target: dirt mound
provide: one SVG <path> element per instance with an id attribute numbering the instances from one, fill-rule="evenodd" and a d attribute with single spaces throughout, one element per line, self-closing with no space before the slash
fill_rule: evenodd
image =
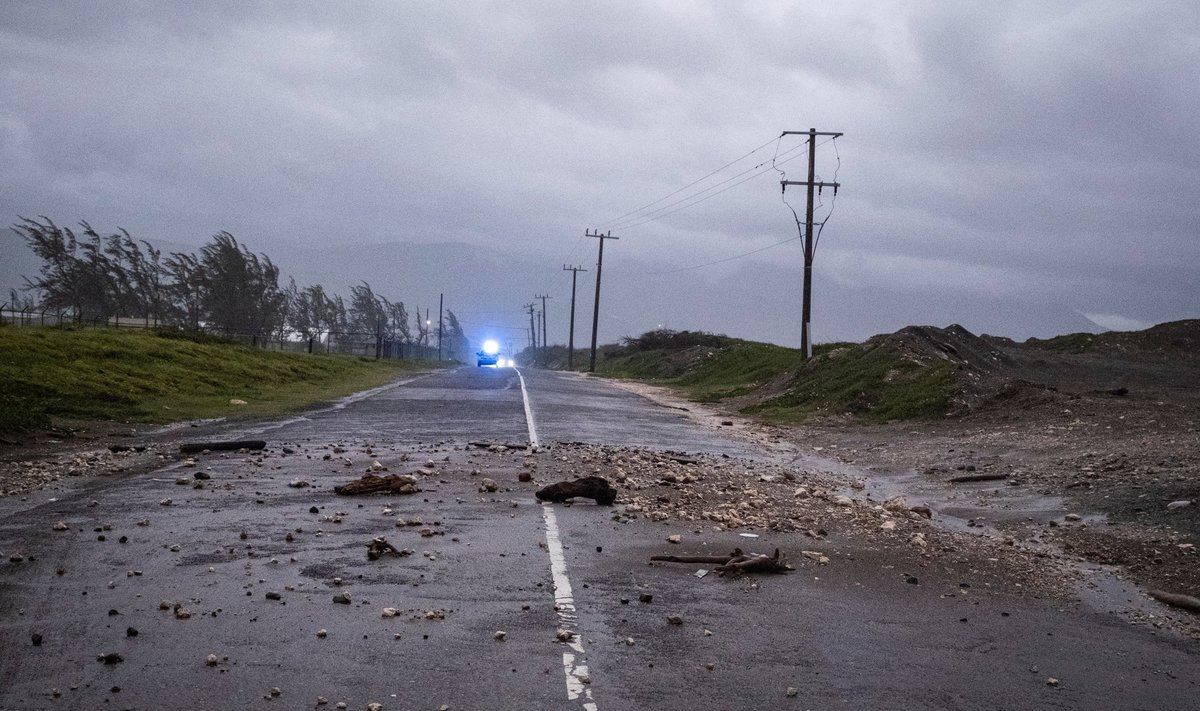
<path id="1" fill-rule="evenodd" d="M 1190 360 L 1200 360 L 1200 320 L 1193 319 L 1163 323 L 1141 331 L 1131 332 L 1108 332 L 1096 336 L 1090 348 L 1093 352 L 1116 356 L 1133 357 L 1145 356 L 1164 358 L 1180 358 Z"/>

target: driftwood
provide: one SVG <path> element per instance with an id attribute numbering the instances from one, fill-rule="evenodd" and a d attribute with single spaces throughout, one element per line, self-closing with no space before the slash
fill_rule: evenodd
<path id="1" fill-rule="evenodd" d="M 380 476 L 372 474 L 367 474 L 360 478 L 334 487 L 334 493 L 341 495 L 361 495 L 379 493 L 406 494 L 414 494 L 420 490 L 414 477 L 409 475 L 393 474 L 386 476 Z"/>
<path id="2" fill-rule="evenodd" d="M 1146 592 L 1150 597 L 1165 604 L 1195 612 L 1200 613 L 1200 599 L 1189 595 L 1172 593 L 1159 590 L 1150 590 Z"/>
<path id="3" fill-rule="evenodd" d="M 224 451 L 245 449 L 250 450 L 261 450 L 265 448 L 266 442 L 262 440 L 245 440 L 241 441 L 203 442 L 182 444 L 179 451 L 184 454 L 198 453 L 205 450 L 214 451 Z"/>
<path id="4" fill-rule="evenodd" d="M 519 443 L 502 443 L 482 441 L 470 441 L 468 445 L 478 448 L 489 448 L 493 446 L 501 446 L 507 449 L 513 449 L 524 450 L 528 448 L 529 444 Z"/>
<path id="5" fill-rule="evenodd" d="M 113 453 L 130 452 L 143 452 L 147 449 L 147 445 L 127 445 L 116 444 L 108 446 L 108 450 Z"/>
<path id="6" fill-rule="evenodd" d="M 539 500 L 564 502 L 575 497 L 593 498 L 599 505 L 612 505 L 617 496 L 617 492 L 604 477 L 590 476 L 570 481 L 553 484 L 539 490 L 534 494 Z"/>
<path id="7" fill-rule="evenodd" d="M 728 573 L 783 573 L 794 570 L 776 548 L 772 557 L 764 554 L 745 553 L 737 547 L 731 554 L 723 556 L 693 556 L 659 555 L 650 557 L 651 561 L 686 563 L 720 564 L 713 569 L 719 576 Z"/>
<path id="8" fill-rule="evenodd" d="M 374 561 L 386 554 L 392 554 L 400 557 L 404 557 L 412 554 L 412 551 L 405 549 L 398 549 L 382 537 L 375 537 L 369 545 L 367 553 L 368 560 Z"/>
<path id="9" fill-rule="evenodd" d="M 1004 480 L 1008 478 L 1009 474 L 991 473 L 991 474 L 986 473 L 982 474 L 975 474 L 952 477 L 947 481 L 950 483 L 965 483 Z"/>

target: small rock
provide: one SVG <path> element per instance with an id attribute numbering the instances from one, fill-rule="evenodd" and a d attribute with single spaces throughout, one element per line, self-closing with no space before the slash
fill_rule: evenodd
<path id="1" fill-rule="evenodd" d="M 31 633 L 31 642 L 33 646 L 41 646 L 43 639 L 42 635 L 38 633 Z"/>
<path id="2" fill-rule="evenodd" d="M 500 641 L 504 641 L 506 637 L 506 631 L 496 631 L 493 635 L 493 639 Z"/>
<path id="3" fill-rule="evenodd" d="M 282 596 L 280 592 L 274 591 L 269 591 L 265 593 L 265 598 L 268 600 L 281 600 Z"/>
<path id="4" fill-rule="evenodd" d="M 1070 522 L 1077 522 L 1082 520 L 1082 518 L 1079 514 L 1073 513 L 1069 513 L 1064 516 L 1064 520 Z"/>
<path id="5" fill-rule="evenodd" d="M 885 510 L 892 512 L 903 512 L 908 508 L 906 499 L 902 496 L 895 496 L 886 500 L 883 506 Z"/>
<path id="6" fill-rule="evenodd" d="M 316 705 L 320 706 L 328 704 L 328 700 L 324 697 L 318 696 L 316 699 Z"/>
<path id="7" fill-rule="evenodd" d="M 788 687 L 786 691 L 786 696 L 790 698 L 798 696 L 798 692 L 799 690 L 795 687 Z"/>
<path id="8" fill-rule="evenodd" d="M 382 617 L 389 618 L 395 617 L 399 614 L 397 608 L 391 607 L 387 607 L 382 610 Z"/>
<path id="9" fill-rule="evenodd" d="M 518 474 L 518 481 L 523 482 L 528 482 L 532 481 L 532 474 L 527 471 L 523 471 Z"/>
<path id="10" fill-rule="evenodd" d="M 679 615 L 668 615 L 667 618 L 668 623 L 672 625 L 683 625 L 683 618 Z"/>
<path id="11" fill-rule="evenodd" d="M 383 707 L 381 703 L 375 702 L 371 702 L 367 704 L 367 711 L 382 711 Z"/>
<path id="12" fill-rule="evenodd" d="M 635 641 L 632 637 L 629 637 L 625 638 L 624 643 L 628 646 L 633 646 L 635 645 Z"/>
<path id="13" fill-rule="evenodd" d="M 797 498 L 805 499 L 810 497 L 810 491 L 804 487 L 800 487 L 794 490 L 794 497 Z"/>
<path id="14" fill-rule="evenodd" d="M 641 593 L 639 596 L 639 601 L 647 604 L 651 603 L 653 599 L 653 595 L 648 593 Z"/>
<path id="15" fill-rule="evenodd" d="M 880 530 L 890 531 L 895 530 L 896 526 L 896 522 L 892 519 L 888 519 L 883 522 L 880 526 Z"/>
<path id="16" fill-rule="evenodd" d="M 193 474 L 194 479 L 199 480 L 207 480 L 211 479 L 211 475 L 206 472 L 202 471 L 198 471 Z"/>
<path id="17" fill-rule="evenodd" d="M 923 548 L 927 547 L 928 544 L 923 533 L 919 532 L 918 533 L 914 533 L 910 539 L 910 543 L 918 547 Z"/>
<path id="18" fill-rule="evenodd" d="M 122 655 L 116 652 L 110 652 L 105 654 L 104 654 L 97 657 L 97 661 L 101 662 L 107 665 L 111 665 L 120 663 L 124 661 Z"/>
<path id="19" fill-rule="evenodd" d="M 932 519 L 932 511 L 928 506 L 922 505 L 918 505 L 910 508 L 909 511 L 919 515 L 927 519 Z"/>
<path id="20" fill-rule="evenodd" d="M 849 496 L 843 495 L 837 495 L 832 498 L 830 502 L 836 505 L 846 507 L 851 507 L 854 505 L 854 501 Z"/>
<path id="21" fill-rule="evenodd" d="M 230 399 L 229 404 L 235 406 L 243 406 L 247 405 L 247 401 L 241 399 L 233 398 L 235 399 Z M 272 695 L 277 695 L 276 693 Z"/>
<path id="22" fill-rule="evenodd" d="M 55 531 L 66 531 L 69 527 L 64 521 L 60 521 L 53 524 L 52 529 Z"/>
<path id="23" fill-rule="evenodd" d="M 492 479 L 486 477 L 480 481 L 479 492 L 493 493 L 498 490 L 498 484 Z"/>
<path id="24" fill-rule="evenodd" d="M 682 536 L 678 534 L 674 534 L 667 537 L 667 542 L 674 544 L 679 544 L 682 540 Z"/>
<path id="25" fill-rule="evenodd" d="M 280 687 L 271 687 L 269 691 L 269 696 L 273 698 L 278 697 L 282 694 Z"/>
<path id="26" fill-rule="evenodd" d="M 205 662 L 206 665 L 211 667 L 217 665 L 219 661 L 217 655 L 211 653 L 207 655 Z"/>
<path id="27" fill-rule="evenodd" d="M 326 629 L 322 628 L 317 631 L 316 636 L 319 638 L 323 639 L 327 637 L 328 633 Z"/>
<path id="28" fill-rule="evenodd" d="M 1057 687 L 1059 684 L 1059 680 L 1054 677 L 1049 677 L 1045 680 L 1047 685 L 1053 687 Z"/>
<path id="29" fill-rule="evenodd" d="M 569 630 L 559 628 L 556 633 L 556 637 L 557 641 L 562 642 L 569 642 L 575 637 L 575 633 Z"/>
<path id="30" fill-rule="evenodd" d="M 338 604 L 347 604 L 347 605 L 351 603 L 351 596 L 348 591 L 344 591 L 338 593 L 333 596 L 332 601 Z"/>
<path id="31" fill-rule="evenodd" d="M 170 506 L 174 503 L 173 502 L 171 498 L 165 498 L 159 501 L 161 506 Z"/>
<path id="32" fill-rule="evenodd" d="M 1194 503 L 1190 500 L 1179 500 L 1171 502 L 1165 507 L 1169 510 L 1175 510 L 1191 506 Z"/>
<path id="33" fill-rule="evenodd" d="M 805 550 L 800 553 L 820 565 L 825 565 L 829 564 L 830 560 L 826 555 L 818 551 L 813 551 Z"/>
<path id="34" fill-rule="evenodd" d="M 311 483 L 306 480 L 300 479 L 296 479 L 289 482 L 288 486 L 292 488 L 306 488 L 311 487 Z"/>

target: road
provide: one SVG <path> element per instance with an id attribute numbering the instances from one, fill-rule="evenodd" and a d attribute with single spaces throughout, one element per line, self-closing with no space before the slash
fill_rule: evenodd
<path id="1" fill-rule="evenodd" d="M 543 371 L 463 368 L 418 376 L 327 409 L 280 422 L 218 428 L 219 438 L 261 437 L 270 443 L 263 453 L 200 454 L 193 465 L 178 458 L 147 474 L 77 482 L 57 490 L 0 501 L 0 709 L 194 709 L 305 708 L 462 709 L 1172 709 L 1195 708 L 1200 677 L 1197 644 L 1083 605 L 1004 594 L 948 596 L 945 586 L 907 584 L 873 552 L 864 550 L 857 562 L 738 580 L 693 576 L 695 566 L 647 565 L 668 534 L 683 531 L 721 550 L 747 544 L 737 533 L 639 520 L 617 522 L 608 506 L 540 504 L 532 494 L 540 486 L 566 477 L 555 454 L 561 443 L 580 442 L 769 459 L 777 454 L 597 379 Z M 363 474 L 375 460 L 394 472 L 421 471 L 422 491 L 413 496 L 337 497 L 332 487 Z M 763 532 L 755 545 L 794 551 L 815 545 L 795 534 Z M 413 554 L 368 561 L 365 547 L 376 535 Z M 542 451 L 476 449 L 469 441 L 524 444 L 535 438 Z M 485 476 L 499 484 L 496 493 L 479 491 Z M 117 664 L 97 661 L 109 652 L 121 655 Z M 535 482 L 518 483 L 522 471 L 534 473 Z M 350 604 L 334 603 L 335 595 L 349 592 Z"/>

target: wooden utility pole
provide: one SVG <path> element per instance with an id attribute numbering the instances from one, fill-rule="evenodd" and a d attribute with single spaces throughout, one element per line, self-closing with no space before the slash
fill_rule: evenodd
<path id="1" fill-rule="evenodd" d="M 547 322 L 546 299 L 553 297 L 546 295 L 535 295 L 534 299 L 539 299 L 542 301 L 541 318 L 541 347 L 543 362 L 547 357 L 547 347 L 548 343 L 547 332 Z"/>
<path id="2" fill-rule="evenodd" d="M 444 292 L 439 295 L 439 318 L 438 341 L 438 361 L 442 360 L 443 325 Z"/>
<path id="3" fill-rule="evenodd" d="M 535 304 L 529 303 L 522 308 L 528 309 L 530 318 L 530 346 L 536 348 L 537 342 L 537 335 L 534 317 Z"/>
<path id="4" fill-rule="evenodd" d="M 577 273 L 580 271 L 588 271 L 582 267 L 564 265 L 563 269 L 572 271 L 572 284 L 569 334 L 568 353 L 568 369 L 573 371 L 573 343 L 575 320 L 575 309 L 576 287 Z"/>
<path id="5" fill-rule="evenodd" d="M 817 136 L 829 136 L 836 138 L 844 134 L 837 132 L 818 132 L 812 127 L 806 132 L 784 131 L 782 135 L 808 135 L 808 172 L 807 181 L 781 181 L 781 186 L 785 192 L 788 185 L 803 185 L 807 187 L 807 196 L 804 241 L 804 269 L 801 342 L 802 358 L 811 358 L 812 350 L 810 339 L 812 267 L 814 257 L 813 230 L 814 188 L 833 187 L 835 194 L 841 184 L 835 182 L 829 183 L 815 181 L 815 152 Z"/>
<path id="6" fill-rule="evenodd" d="M 603 247 L 605 239 L 620 239 L 611 235 L 611 231 L 601 235 L 598 231 L 590 232 L 585 230 L 585 236 L 599 239 L 599 246 L 594 304 L 589 372 L 595 372 L 596 350 L 597 344 L 598 322 L 603 256 Z"/>

